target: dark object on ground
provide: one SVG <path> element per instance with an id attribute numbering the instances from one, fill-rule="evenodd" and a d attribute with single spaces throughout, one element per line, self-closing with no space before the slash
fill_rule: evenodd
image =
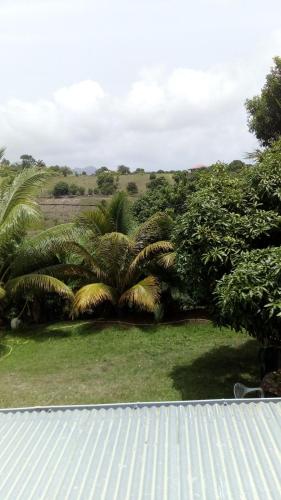
<path id="1" fill-rule="evenodd" d="M 266 395 L 270 397 L 271 395 L 281 397 L 281 369 L 278 370 L 267 374 L 262 381 L 261 386 Z"/>
<path id="2" fill-rule="evenodd" d="M 264 348 L 261 348 L 259 352 L 259 359 L 261 366 L 261 380 L 267 374 L 271 372 L 275 371 L 281 368 L 281 348 L 275 347 L 268 347 Z"/>

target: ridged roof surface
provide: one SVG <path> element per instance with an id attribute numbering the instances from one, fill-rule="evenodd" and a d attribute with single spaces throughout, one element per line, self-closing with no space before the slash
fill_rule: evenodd
<path id="1" fill-rule="evenodd" d="M 123 405 L 6 410 L 0 410 L 0 499 L 36 499 L 155 500 L 182 500 L 186 499 L 211 500 L 253 499 L 272 500 L 281 498 L 281 400 L 270 400 L 238 401 L 240 400 Z"/>

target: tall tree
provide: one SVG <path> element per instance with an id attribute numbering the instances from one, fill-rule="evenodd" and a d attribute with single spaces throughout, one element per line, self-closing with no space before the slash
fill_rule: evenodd
<path id="1" fill-rule="evenodd" d="M 249 130 L 255 134 L 257 138 L 263 146 L 267 146 L 280 137 L 281 133 L 281 57 L 274 57 L 274 65 L 266 78 L 266 82 L 259 95 L 254 96 L 253 98 L 246 101 L 246 109 L 248 113 L 248 120 Z"/>
<path id="2" fill-rule="evenodd" d="M 124 165 L 120 165 L 119 167 L 118 165 L 117 172 L 121 175 L 126 175 L 130 174 L 130 168 Z"/>

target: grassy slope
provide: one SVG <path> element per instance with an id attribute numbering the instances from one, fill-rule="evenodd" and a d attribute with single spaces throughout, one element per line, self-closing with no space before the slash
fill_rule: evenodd
<path id="1" fill-rule="evenodd" d="M 66 177 L 60 176 L 55 176 L 50 179 L 46 185 L 45 194 L 52 189 L 57 182 L 62 181 L 66 182 L 69 184 L 75 184 L 83 187 L 87 189 L 92 187 L 93 189 L 97 186 L 96 181 L 96 175 L 86 175 L 88 176 L 81 175 L 77 176 L 73 175 L 70 175 Z M 126 190 L 127 184 L 132 181 L 136 183 L 138 187 L 139 193 L 143 193 L 146 189 L 146 184 L 149 180 L 149 173 L 139 174 L 119 175 L 119 190 Z M 172 174 L 167 173 L 165 174 L 155 174 L 159 177 L 164 175 L 168 180 L 172 180 Z"/>
<path id="2" fill-rule="evenodd" d="M 74 175 L 65 177 L 61 176 L 54 176 L 48 181 L 45 188 L 42 193 L 42 197 L 38 201 L 45 204 L 41 206 L 43 212 L 44 220 L 35 226 L 35 229 L 41 229 L 62 223 L 70 221 L 74 216 L 78 214 L 83 206 L 87 209 L 91 209 L 91 207 L 84 206 L 90 204 L 97 204 L 103 199 L 112 198 L 99 195 L 61 198 L 56 199 L 47 196 L 57 182 L 62 181 L 84 187 L 86 191 L 90 188 L 96 188 L 96 176 L 85 176 L 81 175 L 77 176 Z M 139 191 L 137 196 L 132 198 L 132 200 L 146 191 L 146 185 L 149 180 L 149 174 L 131 174 L 119 176 L 119 190 L 126 191 L 127 184 L 131 181 L 136 182 Z M 167 173 L 165 176 L 168 180 L 172 181 L 172 174 Z M 157 174 L 158 177 L 164 174 Z"/>
<path id="3" fill-rule="evenodd" d="M 235 333 L 227 329 L 218 329 L 209 324 L 192 324 L 176 326 L 155 326 L 149 328 L 131 327 L 126 329 L 120 326 L 100 327 L 93 323 L 81 322 L 55 324 L 22 333 L 18 336 L 9 335 L 1 339 L 0 376 L 0 407 L 61 404 L 103 403 L 110 402 L 196 399 L 232 397 L 233 384 L 239 380 L 251 385 L 257 383 L 258 377 L 257 354 L 257 344 L 244 335 Z"/>

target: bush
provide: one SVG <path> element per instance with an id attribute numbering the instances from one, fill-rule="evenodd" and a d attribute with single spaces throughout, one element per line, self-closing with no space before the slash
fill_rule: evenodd
<path id="1" fill-rule="evenodd" d="M 254 191 L 252 187 L 252 175 L 245 166 L 236 176 L 224 165 L 218 164 L 207 172 L 201 174 L 197 182 L 197 190 L 188 196 L 185 207 L 185 212 L 178 220 L 175 228 L 174 239 L 177 249 L 177 268 L 178 272 L 186 282 L 187 291 L 198 304 L 214 306 L 213 294 L 217 282 L 226 274 L 230 273 L 243 251 L 272 245 L 280 239 L 278 235 L 279 215 L 274 211 L 264 210 L 262 205 L 258 204 L 257 196 L 258 188 Z M 258 167 L 254 167 L 253 174 Z"/>
<path id="2" fill-rule="evenodd" d="M 68 196 L 70 191 L 69 190 L 69 186 L 66 182 L 62 181 L 58 181 L 60 182 L 56 183 L 53 189 L 52 193 L 54 197 Z"/>
<path id="3" fill-rule="evenodd" d="M 114 173 L 112 172 L 103 171 L 97 175 L 97 184 L 99 192 L 100 193 L 104 195 L 111 195 L 115 193 L 117 189 L 117 181 L 116 181 Z"/>
<path id="4" fill-rule="evenodd" d="M 147 189 L 156 189 L 164 187 L 169 186 L 169 183 L 165 177 L 163 176 L 156 177 L 156 175 L 154 174 L 150 174 L 150 178 L 151 180 L 146 185 Z M 152 176 L 154 177 L 151 177 Z"/>
<path id="5" fill-rule="evenodd" d="M 73 196 L 83 196 L 85 193 L 85 188 L 81 186 L 79 186 L 73 183 L 69 187 L 69 194 Z"/>
<path id="6" fill-rule="evenodd" d="M 149 178 L 151 180 L 156 179 L 156 174 L 154 173 L 150 173 Z"/>
<path id="7" fill-rule="evenodd" d="M 94 193 L 94 192 L 93 188 L 88 188 L 88 196 L 92 196 Z"/>
<path id="8" fill-rule="evenodd" d="M 128 194 L 133 195 L 137 194 L 138 192 L 138 188 L 136 183 L 132 181 L 127 184 L 127 189 L 126 187 Z"/>
<path id="9" fill-rule="evenodd" d="M 85 188 L 83 186 L 79 186 L 78 189 L 78 195 L 80 196 L 84 196 L 85 194 Z"/>
<path id="10" fill-rule="evenodd" d="M 79 186 L 73 183 L 69 187 L 69 194 L 74 196 L 79 194 Z"/>
<path id="11" fill-rule="evenodd" d="M 281 345 L 281 248 L 273 247 L 264 249 L 247 252 L 241 255 L 234 270 L 229 275 L 225 275 L 219 282 L 216 288 L 216 294 L 221 314 L 221 323 L 229 325 L 237 331 L 243 328 L 251 335 L 264 344 L 270 343 L 276 345 Z"/>

